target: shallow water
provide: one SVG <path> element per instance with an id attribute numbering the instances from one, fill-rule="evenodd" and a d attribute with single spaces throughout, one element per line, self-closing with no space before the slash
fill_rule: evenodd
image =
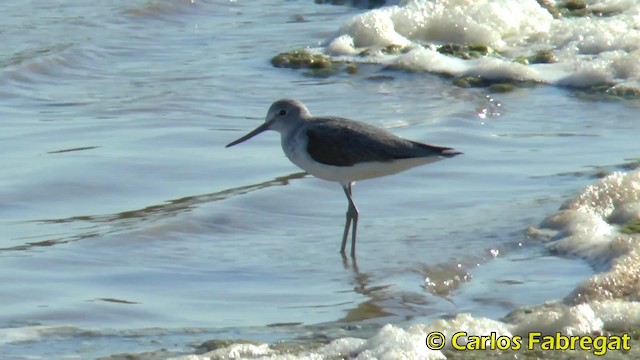
<path id="1" fill-rule="evenodd" d="M 265 1 L 258 4 L 221 1 L 58 2 L 55 7 L 9 1 L 1 16 L 7 27 L 0 35 L 5 46 L 0 58 L 2 132 L 0 136 L 0 202 L 1 228 L 0 352 L 7 358 L 91 358 L 121 353 L 167 349 L 171 354 L 190 353 L 200 342 L 214 338 L 241 338 L 268 342 L 296 338 L 320 339 L 370 333 L 383 324 L 422 324 L 464 312 L 498 319 L 513 309 L 563 297 L 594 271 L 584 259 L 554 256 L 524 234 L 600 174 L 637 160 L 638 103 L 584 99 L 573 90 L 546 86 L 519 89 L 508 94 L 488 94 L 485 90 L 453 88 L 449 79 L 430 74 L 383 70 L 379 65 L 360 66 L 359 74 L 317 78 L 303 76 L 302 71 L 272 68 L 268 59 L 281 51 L 322 44 L 350 17 L 365 10 L 300 2 Z M 359 182 L 353 192 L 360 211 L 357 265 L 343 262 L 338 253 L 347 202 L 338 185 L 305 176 L 283 156 L 277 133 L 267 133 L 227 150 L 223 146 L 261 123 L 270 103 L 283 96 L 301 99 L 315 115 L 329 114 L 361 119 L 412 139 L 460 149 L 465 155 L 390 177 Z"/>

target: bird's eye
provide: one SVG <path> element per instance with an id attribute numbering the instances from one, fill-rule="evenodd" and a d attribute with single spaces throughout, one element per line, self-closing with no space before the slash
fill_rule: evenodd
<path id="1" fill-rule="evenodd" d="M 287 111 L 283 109 L 284 110 L 280 110 L 278 114 L 279 116 L 283 116 L 287 115 Z"/>

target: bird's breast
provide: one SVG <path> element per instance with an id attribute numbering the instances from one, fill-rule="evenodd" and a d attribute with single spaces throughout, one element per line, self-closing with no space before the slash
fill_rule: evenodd
<path id="1" fill-rule="evenodd" d="M 290 135 L 282 134 L 281 141 L 282 147 L 285 154 L 290 161 L 305 171 L 309 172 L 310 163 L 311 159 L 306 151 L 308 141 L 305 134 L 301 131 L 297 131 Z"/>

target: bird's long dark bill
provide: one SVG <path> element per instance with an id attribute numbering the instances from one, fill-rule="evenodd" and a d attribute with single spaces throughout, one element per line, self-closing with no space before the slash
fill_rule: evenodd
<path id="1" fill-rule="evenodd" d="M 272 122 L 271 121 L 267 121 L 255 129 L 244 136 L 226 145 L 227 148 L 235 145 L 245 141 L 269 129 L 269 125 L 270 126 Z"/>

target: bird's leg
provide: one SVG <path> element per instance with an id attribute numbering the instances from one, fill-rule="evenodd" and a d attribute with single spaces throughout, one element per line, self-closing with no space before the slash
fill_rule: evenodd
<path id="1" fill-rule="evenodd" d="M 351 253 L 351 257 L 355 259 L 356 238 L 356 234 L 358 218 L 358 212 L 357 208 L 353 207 L 354 213 L 353 212 L 352 229 L 352 236 Z"/>
<path id="2" fill-rule="evenodd" d="M 344 257 L 345 253 L 346 242 L 348 235 L 349 230 L 351 223 L 351 217 L 349 211 L 347 211 L 346 216 L 346 222 L 345 224 L 343 236 L 341 248 L 341 253 Z"/>
<path id="3" fill-rule="evenodd" d="M 351 215 L 351 202 L 350 198 L 351 186 L 350 184 L 346 185 L 343 185 L 343 189 L 349 200 L 349 205 L 348 209 L 346 213 L 346 219 L 343 236 L 341 248 L 341 253 L 344 258 L 345 254 L 346 243 L 352 218 Z"/>
<path id="4" fill-rule="evenodd" d="M 349 207 L 347 213 L 347 222 L 345 226 L 345 232 L 343 236 L 342 251 L 344 255 L 344 249 L 346 245 L 346 240 L 348 233 L 348 229 L 351 222 L 352 222 L 352 234 L 351 257 L 355 259 L 356 237 L 357 225 L 359 213 L 357 208 L 354 203 L 352 197 L 352 189 L 353 181 L 345 186 L 343 188 L 348 199 L 349 203 Z"/>

